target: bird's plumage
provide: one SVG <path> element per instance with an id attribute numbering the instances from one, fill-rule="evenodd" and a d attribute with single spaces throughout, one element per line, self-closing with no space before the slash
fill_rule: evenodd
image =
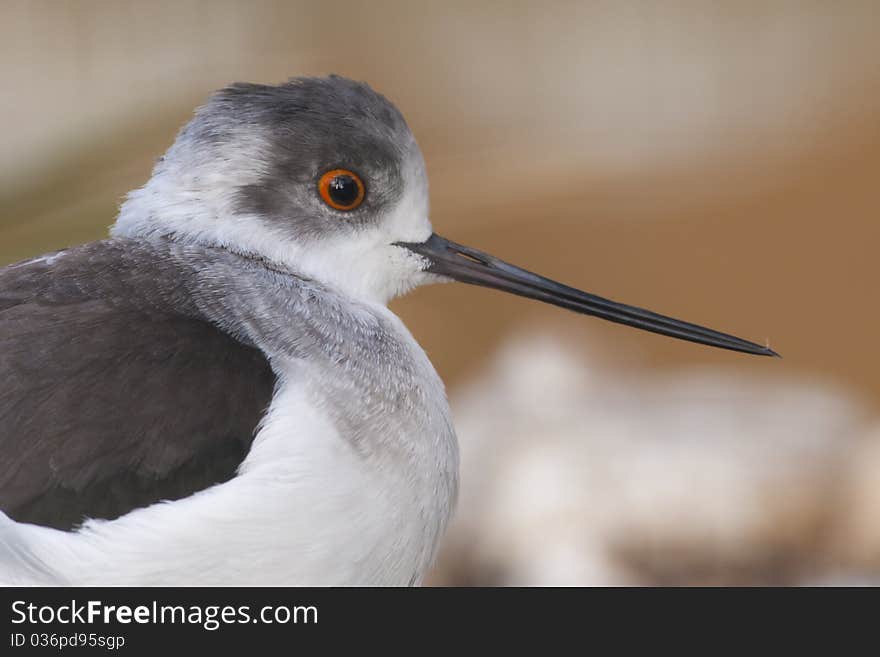
<path id="1" fill-rule="evenodd" d="M 457 449 L 442 384 L 424 354 L 397 318 L 380 303 L 358 300 L 291 271 L 217 247 L 194 245 L 158 237 L 149 240 L 111 239 L 6 268 L 1 279 L 16 291 L 5 293 L 0 329 L 10 348 L 3 368 L 18 373 L 4 391 L 4 411 L 18 426 L 2 433 L 4 510 L 24 523 L 0 520 L 0 580 L 9 583 L 172 583 L 404 584 L 418 582 L 431 561 L 453 506 L 457 488 Z M 68 527 L 92 509 L 100 511 L 72 532 L 31 525 L 30 521 Z M 258 413 L 272 389 L 270 407 Z M 26 368 L 49 369 L 38 377 Z M 99 490 L 107 499 L 88 501 Z"/>
<path id="2" fill-rule="evenodd" d="M 235 84 L 215 94 L 180 132 L 143 187 L 128 194 L 109 238 L 5 268 L 0 278 L 0 494 L 0 583 L 179 583 L 404 584 L 418 582 L 431 562 L 454 503 L 457 487 L 457 447 L 442 383 L 407 329 L 384 305 L 390 298 L 428 279 L 422 258 L 395 243 L 426 240 L 430 234 L 424 161 L 398 109 L 364 84 L 333 76 L 295 79 L 278 86 Z M 316 192 L 322 173 L 337 168 L 353 170 L 367 187 L 363 204 L 347 213 L 328 207 Z"/>
<path id="3" fill-rule="evenodd" d="M 69 530 L 89 518 L 112 519 L 161 500 L 175 500 L 231 478 L 247 453 L 260 420 L 271 400 L 275 377 L 263 353 L 219 330 L 198 306 L 188 289 L 196 284 L 194 270 L 155 248 L 123 240 L 106 240 L 0 269 L 0 454 L 0 509 L 16 520 Z"/>
<path id="4" fill-rule="evenodd" d="M 0 582 L 109 584 L 417 584 L 430 565 L 455 503 L 458 480 L 457 444 L 443 385 L 422 349 L 386 304 L 391 298 L 425 282 L 453 279 L 503 290 L 670 336 L 754 354 L 776 355 L 770 348 L 583 292 L 434 235 L 428 215 L 427 175 L 420 150 L 396 107 L 364 84 L 333 77 L 295 79 L 277 86 L 235 84 L 215 94 L 182 129 L 143 187 L 129 194 L 111 231 L 111 238 L 7 267 L 0 274 L 0 510 Z M 356 182 L 357 202 L 338 205 L 325 196 L 324 180 Z"/>

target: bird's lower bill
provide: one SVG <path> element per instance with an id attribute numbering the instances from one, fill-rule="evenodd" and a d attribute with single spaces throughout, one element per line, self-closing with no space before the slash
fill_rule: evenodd
<path id="1" fill-rule="evenodd" d="M 475 249 L 455 243 L 434 233 L 427 241 L 420 243 L 397 243 L 429 261 L 426 271 L 462 282 L 496 289 L 559 306 L 573 311 L 667 336 L 729 350 L 765 356 L 779 356 L 776 352 L 764 346 L 727 334 L 587 293 L 530 272 Z"/>

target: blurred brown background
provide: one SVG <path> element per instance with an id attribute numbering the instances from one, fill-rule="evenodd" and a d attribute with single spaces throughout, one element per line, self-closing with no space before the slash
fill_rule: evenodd
<path id="1" fill-rule="evenodd" d="M 785 360 L 757 359 L 664 339 L 474 288 L 443 286 L 416 292 L 393 305 L 428 352 L 450 389 L 463 449 L 462 505 L 433 583 L 807 583 L 880 580 L 880 430 L 874 428 L 880 405 L 880 310 L 873 291 L 880 220 L 880 4 L 873 2 L 512 3 L 44 2 L 0 2 L 0 61 L 4 82 L 0 110 L 0 264 L 104 236 L 124 193 L 142 184 L 181 124 L 210 91 L 235 80 L 275 82 L 300 74 L 337 73 L 367 81 L 398 104 L 423 147 L 432 183 L 432 219 L 438 232 L 578 287 L 771 344 Z M 531 448 L 550 445 L 560 449 L 532 455 Z"/>

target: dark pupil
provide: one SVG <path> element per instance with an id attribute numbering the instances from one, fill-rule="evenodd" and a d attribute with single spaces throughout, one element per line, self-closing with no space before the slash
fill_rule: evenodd
<path id="1" fill-rule="evenodd" d="M 356 181 L 351 176 L 345 175 L 335 176 L 330 182 L 328 191 L 330 198 L 339 205 L 346 206 L 353 204 L 357 199 L 359 191 Z"/>

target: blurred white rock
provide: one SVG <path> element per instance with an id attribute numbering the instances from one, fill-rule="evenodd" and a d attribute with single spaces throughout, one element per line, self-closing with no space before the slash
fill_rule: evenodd
<path id="1" fill-rule="evenodd" d="M 859 581 L 880 571 L 880 429 L 869 433 L 859 404 L 831 386 L 787 381 L 767 382 L 719 371 L 697 370 L 650 376 L 614 371 L 554 335 L 519 336 L 503 346 L 486 372 L 453 392 L 452 401 L 462 452 L 462 485 L 457 515 L 432 581 L 438 583 L 528 585 L 693 584 L 759 584 L 819 582 L 825 577 Z"/>

